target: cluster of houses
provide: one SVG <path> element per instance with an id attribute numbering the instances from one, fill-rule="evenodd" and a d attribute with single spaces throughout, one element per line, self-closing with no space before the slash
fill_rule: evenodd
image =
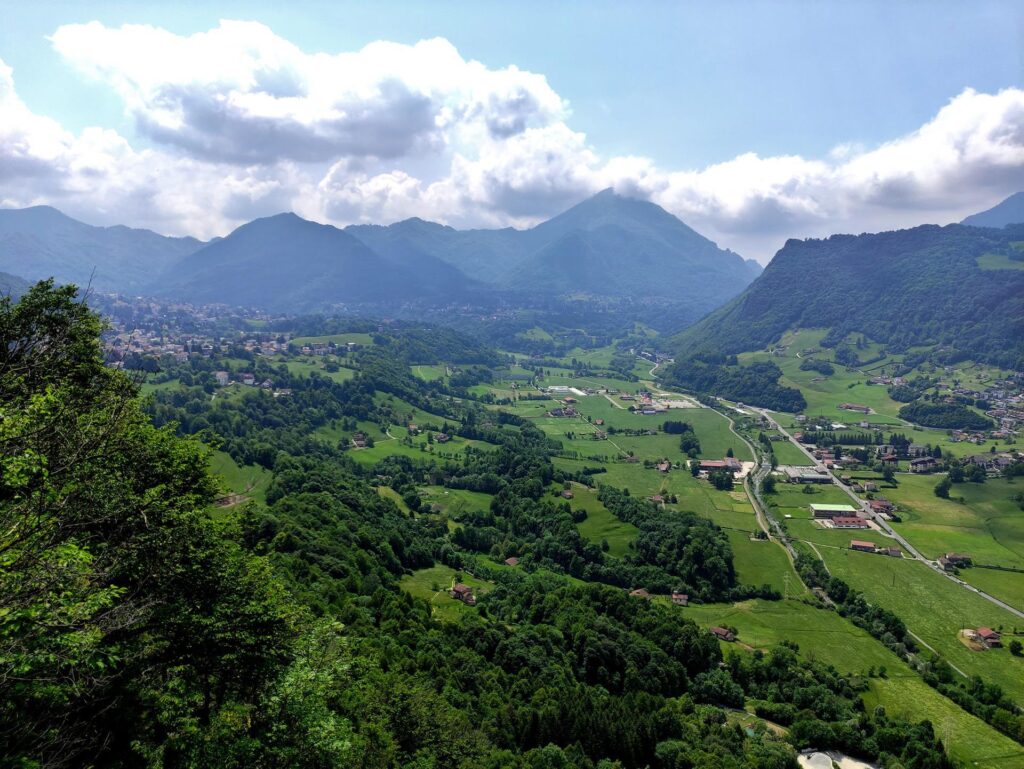
<path id="1" fill-rule="evenodd" d="M 269 379 L 265 379 L 258 383 L 255 375 L 251 373 L 241 373 L 237 381 L 246 386 L 257 387 L 267 390 L 273 389 L 273 382 Z M 232 383 L 231 374 L 227 371 L 216 371 L 213 375 L 218 386 L 223 387 L 227 386 Z"/>
<path id="2" fill-rule="evenodd" d="M 305 344 L 298 348 L 298 352 L 303 355 L 322 356 L 344 354 L 357 351 L 363 348 L 362 344 L 354 342 L 340 343 L 340 344 L 330 341 Z"/>
<path id="3" fill-rule="evenodd" d="M 964 457 L 962 463 L 966 465 L 976 465 L 984 468 L 987 475 L 994 476 L 1000 475 L 1005 469 L 1018 462 L 1022 461 L 1020 455 L 1010 452 L 992 453 L 980 454 Z"/>

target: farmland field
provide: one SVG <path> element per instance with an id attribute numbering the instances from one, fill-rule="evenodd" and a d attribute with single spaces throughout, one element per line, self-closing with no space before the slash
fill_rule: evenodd
<path id="1" fill-rule="evenodd" d="M 998 598 L 1024 612 L 1024 573 L 972 567 L 960 570 L 960 577 L 965 581 L 983 591 Z"/>
<path id="2" fill-rule="evenodd" d="M 634 525 L 620 521 L 597 499 L 597 491 L 575 483 L 571 485 L 575 497 L 569 502 L 572 510 L 583 509 L 587 511 L 587 518 L 577 525 L 580 534 L 590 542 L 598 544 L 607 539 L 609 547 L 608 554 L 619 558 L 629 552 L 631 543 L 636 539 L 639 531 Z"/>
<path id="3" fill-rule="evenodd" d="M 338 334 L 319 336 L 296 337 L 289 341 L 291 344 L 299 347 L 312 344 L 328 344 L 332 343 L 339 345 L 350 343 L 354 343 L 364 345 L 370 345 L 374 344 L 372 335 L 368 333 L 351 332 Z"/>
<path id="4" fill-rule="evenodd" d="M 735 530 L 727 530 L 734 557 L 734 563 L 738 581 L 743 584 L 758 586 L 767 584 L 782 594 L 788 590 L 790 596 L 795 596 L 807 591 L 798 577 L 784 549 L 777 543 L 767 540 L 751 539 L 747 532 Z M 789 576 L 787 589 L 785 575 Z"/>
<path id="5" fill-rule="evenodd" d="M 967 627 L 987 626 L 1011 631 L 1016 627 L 1024 627 L 1024 622 L 976 594 L 960 586 L 918 561 L 897 559 L 845 550 L 820 548 L 829 571 L 863 593 L 869 602 L 892 611 L 906 623 L 908 629 L 934 648 L 953 665 L 968 674 L 977 674 L 989 681 L 998 683 L 1018 702 L 1024 702 L 1024 659 L 1011 656 L 1005 648 L 981 652 L 971 651 L 958 640 L 958 630 Z"/>
<path id="6" fill-rule="evenodd" d="M 955 484 L 950 493 L 951 499 L 936 498 L 933 490 L 938 479 L 934 476 L 900 474 L 897 488 L 886 491 L 886 496 L 898 504 L 902 523 L 893 524 L 895 528 L 927 557 L 935 558 L 949 551 L 968 553 L 977 563 L 1024 568 L 1024 512 L 1010 497 L 1024 487 L 1020 482 L 1013 483 L 1004 479 L 988 479 L 984 484 L 968 483 Z"/>

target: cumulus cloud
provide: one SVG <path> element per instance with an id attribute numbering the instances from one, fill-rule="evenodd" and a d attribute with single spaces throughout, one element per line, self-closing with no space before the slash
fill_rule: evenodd
<path id="1" fill-rule="evenodd" d="M 378 41 L 356 52 L 308 55 L 258 22 L 224 21 L 210 31 L 183 37 L 151 26 L 129 25 L 111 29 L 97 22 L 61 26 L 52 37 L 54 48 L 83 73 L 111 84 L 123 99 L 141 134 L 203 157 L 231 162 L 326 161 L 344 157 L 400 158 L 411 153 L 442 150 L 458 129 L 478 123 L 494 138 L 508 138 L 564 116 L 566 107 L 543 76 L 510 67 L 493 71 L 476 61 L 467 61 L 444 39 L 425 40 L 411 46 Z"/>
<path id="2" fill-rule="evenodd" d="M 98 23 L 62 26 L 51 36 L 54 47 L 79 73 L 109 85 L 122 99 L 138 136 L 126 137 L 99 126 L 74 134 L 49 117 L 33 113 L 16 94 L 13 72 L 0 60 L 0 206 L 48 202 L 88 221 L 146 226 L 173 234 L 216 235 L 254 217 L 291 209 L 305 217 L 338 224 L 394 221 L 416 215 L 458 226 L 529 226 L 604 188 L 652 200 L 724 246 L 765 261 L 786 239 L 954 221 L 1024 187 L 1024 91 L 1013 88 L 990 94 L 965 89 L 916 130 L 875 147 L 841 143 L 823 157 L 741 155 L 700 169 L 664 169 L 649 157 L 606 157 L 572 126 L 568 104 L 540 74 L 467 60 L 445 39 L 432 39 L 409 45 L 380 41 L 353 52 L 309 54 L 258 23 L 225 21 L 207 32 L 184 36 L 149 26 L 106 27 Z"/>

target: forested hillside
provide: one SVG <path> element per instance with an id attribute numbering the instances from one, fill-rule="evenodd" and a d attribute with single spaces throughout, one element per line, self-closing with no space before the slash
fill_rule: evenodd
<path id="1" fill-rule="evenodd" d="M 0 764 L 15 767 L 461 767 L 465 769 L 588 769 L 622 767 L 796 769 L 795 748 L 835 748 L 887 767 L 952 768 L 929 722 L 912 724 L 861 704 L 864 679 L 800 655 L 790 641 L 764 652 L 724 654 L 718 641 L 668 602 L 642 600 L 622 588 L 685 589 L 694 601 L 778 596 L 771 589 L 738 583 L 729 539 L 716 524 L 683 511 L 672 514 L 623 490 L 601 487 L 603 505 L 639 530 L 636 549 L 618 558 L 581 537 L 569 508 L 552 489 L 588 480 L 554 466 L 551 441 L 528 419 L 480 404 L 464 386 L 412 377 L 408 360 L 420 346 L 392 334 L 346 358 L 355 367 L 350 378 L 301 373 L 238 348 L 190 360 L 160 374 L 179 383 L 140 400 L 133 375 L 102 366 L 98 320 L 68 289 L 40 283 L 18 303 L 0 298 L 0 438 L 3 442 L 0 510 Z M 482 586 L 477 607 L 445 622 L 399 585 L 435 565 Z M 351 456 L 353 434 L 382 436 L 412 413 L 428 432 L 461 441 L 458 457 L 442 448 L 388 452 L 369 463 Z M 209 452 L 195 438 L 217 447 L 223 460 L 271 477 L 263 498 L 225 502 L 206 465 Z M 416 490 L 423 486 L 491 494 L 491 505 L 449 517 L 422 510 Z M 217 390 L 213 371 L 273 378 L 275 389 Z M 729 711 L 747 704 L 779 728 L 743 729 Z M 515 568 L 494 560 L 520 554 Z"/>
<path id="2" fill-rule="evenodd" d="M 734 300 L 676 336 L 669 345 L 683 358 L 704 351 L 728 354 L 760 349 L 777 341 L 785 331 L 798 328 L 831 328 L 828 340 L 840 341 L 851 332 L 864 334 L 896 353 L 921 344 L 938 347 L 951 360 L 969 358 L 1007 367 L 1020 367 L 1024 358 L 1024 270 L 1012 268 L 1020 253 L 1013 244 L 1024 239 L 1024 226 L 995 230 L 951 225 L 946 227 L 928 226 L 878 234 L 836 235 L 824 240 L 789 241 L 755 282 Z M 991 254 L 1008 262 L 1006 269 L 997 269 L 999 263 L 985 260 Z"/>

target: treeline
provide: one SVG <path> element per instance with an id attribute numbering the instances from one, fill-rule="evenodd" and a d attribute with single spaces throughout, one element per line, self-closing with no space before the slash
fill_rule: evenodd
<path id="1" fill-rule="evenodd" d="M 704 356 L 679 360 L 667 367 L 664 377 L 667 384 L 674 385 L 693 391 L 742 402 L 773 410 L 793 413 L 801 411 L 806 407 L 806 402 L 799 390 L 779 385 L 781 371 L 775 363 L 765 362 L 742 365 L 721 357 Z"/>
<path id="2" fill-rule="evenodd" d="M 901 418 L 922 426 L 948 429 L 987 430 L 994 426 L 992 420 L 975 412 L 963 405 L 937 402 L 916 401 L 900 408 L 898 413 Z"/>

